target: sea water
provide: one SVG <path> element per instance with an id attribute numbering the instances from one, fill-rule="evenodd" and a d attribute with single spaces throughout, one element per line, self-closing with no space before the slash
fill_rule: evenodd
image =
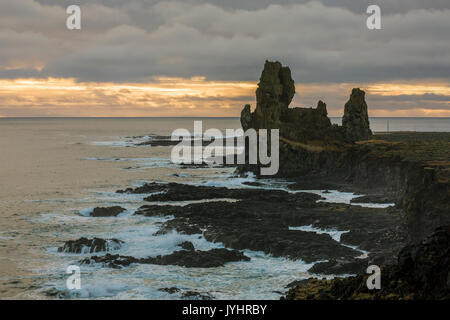
<path id="1" fill-rule="evenodd" d="M 279 179 L 263 179 L 258 187 L 243 184 L 257 180 L 252 174 L 245 178 L 233 177 L 234 168 L 183 168 L 170 162 L 170 147 L 135 146 L 153 135 L 170 135 L 175 128 L 193 129 L 193 118 L 1 118 L 0 123 L 0 182 L 0 298 L 48 298 L 48 292 L 57 292 L 61 298 L 141 299 L 180 299 L 180 293 L 170 295 L 157 289 L 169 287 L 208 293 L 218 299 L 277 299 L 289 282 L 311 276 L 307 271 L 312 265 L 299 260 L 275 258 L 260 252 L 243 250 L 251 258 L 251 262 L 233 262 L 217 268 L 185 268 L 176 266 L 134 265 L 119 270 L 93 266 L 81 266 L 81 290 L 70 291 L 65 288 L 67 266 L 74 264 L 90 254 L 57 253 L 57 248 L 66 241 L 86 237 L 116 238 L 125 241 L 124 246 L 113 253 L 142 257 L 172 253 L 180 242 L 191 241 L 197 249 L 204 250 L 223 247 L 221 243 L 210 243 L 201 235 L 187 235 L 174 232 L 163 235 L 155 235 L 160 225 L 171 217 L 144 217 L 132 215 L 143 204 L 145 195 L 117 194 L 116 190 L 151 182 L 174 182 L 208 186 L 222 186 L 230 188 L 259 188 L 292 191 L 288 187 L 289 183 Z M 450 131 L 450 119 L 390 119 L 390 130 Z M 241 127 L 238 118 L 209 118 L 202 119 L 205 128 L 232 129 Z M 324 197 L 326 202 L 348 203 L 357 195 L 333 190 L 308 190 Z M 122 206 L 127 210 L 114 218 L 92 218 L 88 215 L 96 206 Z M 349 230 L 323 230 L 307 226 L 291 226 L 306 232 L 325 233 L 340 243 L 340 235 Z M 373 131 L 382 131 L 386 119 L 370 119 Z M 184 206 L 192 202 L 187 201 L 158 203 Z M 364 206 L 385 207 L 393 204 L 354 204 Z M 236 201 L 236 199 L 213 199 L 208 201 Z"/>

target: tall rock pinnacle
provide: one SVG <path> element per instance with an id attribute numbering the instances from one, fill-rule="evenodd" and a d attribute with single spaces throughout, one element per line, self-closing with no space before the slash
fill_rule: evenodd
<path id="1" fill-rule="evenodd" d="M 369 121 L 368 116 L 367 105 L 365 101 L 365 92 L 358 88 L 354 88 L 351 93 L 349 101 L 345 104 L 345 108 L 344 113 L 342 120 L 342 127 L 346 138 L 351 141 L 366 140 L 371 137 L 372 133 L 369 127 Z"/>
<path id="2" fill-rule="evenodd" d="M 256 129 L 263 128 L 267 129 L 278 128 L 280 127 L 280 118 L 283 112 L 288 109 L 288 107 L 295 93 L 295 88 L 289 67 L 283 67 L 280 62 L 272 62 L 266 61 L 260 79 L 256 93 L 257 105 L 251 121 L 251 126 Z"/>

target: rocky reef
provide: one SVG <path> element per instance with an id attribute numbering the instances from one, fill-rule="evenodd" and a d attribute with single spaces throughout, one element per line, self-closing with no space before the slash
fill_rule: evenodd
<path id="1" fill-rule="evenodd" d="M 92 253 L 96 252 L 117 250 L 122 247 L 123 241 L 114 238 L 112 239 L 104 239 L 95 237 L 90 239 L 83 237 L 76 240 L 72 240 L 66 241 L 64 245 L 58 248 L 58 252 L 73 253 Z"/>
<path id="2" fill-rule="evenodd" d="M 370 275 L 362 275 L 346 278 L 338 278 L 330 280 L 312 278 L 296 283 L 283 299 L 303 300 L 308 299 L 338 300 L 355 299 L 369 299 L 373 300 L 384 299 L 392 300 L 429 299 L 450 299 L 450 225 L 439 228 L 419 244 L 406 246 L 399 252 L 397 263 L 381 268 L 381 282 L 380 289 L 369 290 L 365 283 Z"/>
<path id="3" fill-rule="evenodd" d="M 241 261 L 248 261 L 251 259 L 242 253 L 236 250 L 230 250 L 221 248 L 206 251 L 196 250 L 180 250 L 164 256 L 159 255 L 155 257 L 137 258 L 130 256 L 126 256 L 106 254 L 105 256 L 93 256 L 82 260 L 79 264 L 86 265 L 94 263 L 99 263 L 106 267 L 113 268 L 120 268 L 128 266 L 132 264 L 144 264 L 167 265 L 175 265 L 190 268 L 210 268 L 223 266 L 226 262 Z"/>
<path id="4" fill-rule="evenodd" d="M 113 217 L 117 216 L 121 213 L 127 210 L 119 206 L 113 206 L 111 207 L 98 207 L 94 208 L 92 212 L 91 211 L 90 216 L 95 217 Z"/>
<path id="5" fill-rule="evenodd" d="M 127 189 L 127 193 L 140 193 L 146 190 L 162 192 L 144 198 L 149 204 L 141 206 L 134 215 L 153 217 L 165 217 L 169 220 L 162 223 L 156 234 L 161 235 L 176 231 L 183 234 L 203 236 L 207 241 L 220 243 L 226 247 L 238 250 L 246 249 L 263 252 L 272 256 L 293 259 L 301 259 L 308 263 L 317 263 L 308 271 L 323 274 L 345 274 L 361 272 L 371 263 L 384 263 L 393 261 L 398 251 L 405 243 L 405 236 L 400 226 L 402 217 L 397 209 L 391 208 L 370 208 L 344 204 L 320 202 L 321 196 L 296 190 L 297 185 L 291 185 L 292 191 L 263 189 L 259 188 L 242 188 L 230 189 L 222 187 L 211 187 L 172 183 L 153 183 L 132 189 Z M 159 201 L 200 201 L 183 205 L 160 205 Z M 193 250 L 192 243 L 180 243 L 187 257 Z M 334 232 L 343 233 L 338 238 L 331 236 Z"/>

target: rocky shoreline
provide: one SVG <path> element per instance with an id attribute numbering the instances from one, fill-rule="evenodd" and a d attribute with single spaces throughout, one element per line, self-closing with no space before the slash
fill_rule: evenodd
<path id="1" fill-rule="evenodd" d="M 295 89 L 289 69 L 276 62 L 266 62 L 257 91 L 257 106 L 253 113 L 248 105 L 242 110 L 241 121 L 243 129 L 280 128 L 280 166 L 277 177 L 285 180 L 283 189 L 256 181 L 246 182 L 235 188 L 188 184 L 151 182 L 138 187 L 118 190 L 118 194 L 142 194 L 146 203 L 134 212 L 137 217 L 164 217 L 155 235 L 164 235 L 175 231 L 181 234 L 199 236 L 222 247 L 208 250 L 197 250 L 191 242 L 178 243 L 180 248 L 168 254 L 142 257 L 113 254 L 123 243 L 120 239 L 83 238 L 66 242 L 58 251 L 73 253 L 87 252 L 97 254 L 78 261 L 83 265 L 99 264 L 104 267 L 117 269 L 129 267 L 134 264 L 172 265 L 188 268 L 213 268 L 240 261 L 252 263 L 244 251 L 261 252 L 272 257 L 299 260 L 312 265 L 308 270 L 315 278 L 292 281 L 284 299 L 448 299 L 450 286 L 449 252 L 450 236 L 449 195 L 449 166 L 450 134 L 397 133 L 386 135 L 375 135 L 370 131 L 364 91 L 355 88 L 345 106 L 343 126 L 331 125 L 324 102 L 320 101 L 317 108 L 289 108 Z M 366 286 L 366 268 L 371 265 L 379 265 L 382 271 L 382 291 L 369 291 Z M 120 207 L 94 208 L 90 216 L 113 219 L 127 210 Z M 255 165 L 240 165 L 235 172 L 237 176 L 245 176 L 250 172 L 258 176 L 260 168 Z M 183 298 L 213 299 L 209 293 L 185 290 Z M 358 192 L 346 202 L 337 200 L 329 195 L 339 192 Z M 172 145 L 166 137 L 154 137 L 151 146 L 163 146 Z M 158 289 L 173 294 L 180 291 L 176 286 Z M 329 280 L 320 279 L 326 275 L 346 277 Z"/>
<path id="2" fill-rule="evenodd" d="M 307 186 L 312 179 L 312 184 L 322 186 L 331 185 L 370 194 L 366 199 L 371 201 L 380 199 L 393 201 L 399 217 L 398 221 L 394 222 L 395 230 L 390 235 L 393 245 L 397 248 L 392 252 L 398 252 L 398 246 L 407 243 L 416 246 L 437 227 L 450 225 L 449 205 L 450 201 L 450 133 L 399 133 L 374 136 L 370 130 L 364 91 L 354 87 L 348 101 L 345 105 L 342 126 L 332 125 L 327 116 L 326 103 L 319 101 L 317 108 L 288 108 L 295 91 L 289 68 L 283 66 L 278 62 L 266 62 L 257 91 L 257 106 L 252 114 L 248 105 L 241 112 L 241 123 L 244 128 L 278 128 L 280 132 L 280 169 L 277 176 L 295 178 L 298 187 Z M 390 298 L 448 298 L 448 295 L 427 295 L 426 287 L 432 284 L 432 277 L 427 277 L 424 271 L 424 286 L 410 286 L 408 294 L 397 294 L 394 287 L 385 288 L 380 294 L 366 297 L 379 299 Z M 347 287 L 342 289 L 347 295 L 339 295 L 335 291 L 327 296 L 322 289 L 318 295 L 313 295 L 312 299 L 333 298 L 355 298 L 356 290 L 365 285 L 361 281 L 364 275 L 344 281 L 332 280 L 328 282 L 334 289 L 344 283 Z M 390 266 L 393 262 L 391 254 L 389 259 L 377 261 L 373 259 L 373 263 L 388 267 L 383 270 L 396 270 L 396 272 L 387 271 L 389 281 L 393 282 L 400 281 L 407 276 L 408 269 L 399 262 L 398 268 Z M 310 298 L 307 292 L 316 290 L 319 283 L 315 280 L 291 290 L 287 297 L 294 298 Z M 444 280 L 450 277 L 448 261 L 428 260 L 437 268 L 443 268 L 445 275 L 438 287 L 445 291 L 450 289 L 450 282 Z M 258 175 L 260 167 L 245 165 L 239 168 L 240 172 L 251 170 Z M 448 252 L 448 240 L 440 249 L 444 252 Z M 370 233 L 360 235 L 361 239 L 370 239 Z M 400 262 L 404 254 L 405 247 L 398 257 Z M 424 268 L 418 268 L 419 277 Z M 364 198 L 352 202 L 364 201 Z M 370 240 L 377 242 L 376 237 Z"/>

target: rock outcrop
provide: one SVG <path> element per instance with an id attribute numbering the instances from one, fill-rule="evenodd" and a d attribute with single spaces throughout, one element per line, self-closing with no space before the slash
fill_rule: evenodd
<path id="1" fill-rule="evenodd" d="M 94 263 L 99 263 L 106 267 L 115 268 L 120 268 L 129 266 L 134 263 L 139 264 L 171 265 L 175 265 L 190 268 L 210 268 L 223 266 L 226 262 L 245 261 L 250 261 L 250 258 L 245 255 L 241 252 L 237 250 L 230 250 L 223 248 L 217 248 L 206 251 L 196 250 L 184 250 L 176 251 L 168 255 L 142 258 L 137 258 L 130 256 L 126 256 L 106 254 L 105 256 L 94 256 L 84 259 L 79 262 L 83 265 L 88 265 Z"/>
<path id="2" fill-rule="evenodd" d="M 369 275 L 362 275 L 342 279 L 338 278 L 330 280 L 309 279 L 298 282 L 294 288 L 290 289 L 285 298 L 290 299 L 378 299 L 400 300 L 407 299 L 450 299 L 450 226 L 439 227 L 432 235 L 425 239 L 419 244 L 406 246 L 399 252 L 397 264 L 381 267 L 381 288 L 371 290 L 367 288 L 366 282 Z"/>
<path id="3" fill-rule="evenodd" d="M 291 72 L 288 67 L 284 67 L 278 62 L 272 62 L 266 61 L 256 92 L 257 105 L 255 111 L 252 115 L 250 121 L 248 121 L 250 118 L 243 121 L 243 125 L 244 129 L 251 127 L 256 129 L 260 128 L 271 129 L 280 127 L 280 119 L 287 110 L 290 103 L 295 93 L 295 89 L 294 82 L 291 76 Z M 246 106 L 248 111 L 249 106 Z"/>
<path id="4" fill-rule="evenodd" d="M 64 245 L 58 248 L 58 252 L 73 253 L 91 253 L 105 251 L 110 251 L 120 249 L 123 243 L 123 241 L 116 239 L 106 239 L 96 238 L 90 239 L 83 237 L 76 240 L 72 240 L 66 241 Z"/>
<path id="5" fill-rule="evenodd" d="M 369 124 L 367 105 L 365 101 L 365 92 L 358 88 L 354 88 L 351 93 L 349 101 L 345 104 L 344 115 L 342 119 L 342 127 L 346 138 L 351 141 L 365 140 L 369 139 L 372 135 Z"/>
<path id="6" fill-rule="evenodd" d="M 119 206 L 113 206 L 111 207 L 98 207 L 94 208 L 94 209 L 90 215 L 90 216 L 95 217 L 106 217 L 117 216 L 121 213 L 127 210 Z"/>
<path id="7" fill-rule="evenodd" d="M 168 221 L 162 222 L 156 236 L 176 231 L 183 234 L 203 236 L 207 241 L 218 242 L 231 249 L 261 251 L 273 256 L 294 259 L 301 259 L 307 263 L 319 262 L 309 271 L 325 274 L 354 274 L 362 271 L 370 263 L 386 263 L 394 260 L 399 251 L 406 243 L 403 229 L 399 228 L 402 217 L 394 208 L 387 209 L 367 208 L 343 204 L 319 202 L 321 196 L 310 193 L 244 188 L 234 189 L 211 187 L 209 192 L 200 190 L 198 186 L 176 184 L 172 184 L 166 194 L 167 198 L 161 198 L 156 195 L 145 198 L 150 204 L 141 206 L 134 214 L 149 217 L 166 217 Z M 234 199 L 236 201 L 208 201 L 189 204 L 184 206 L 158 205 L 151 202 L 166 201 L 184 201 L 193 199 L 192 195 L 204 195 L 205 199 L 222 197 Z M 294 227 L 313 226 L 316 230 L 348 230 L 337 240 L 328 234 L 299 230 Z M 179 243 L 187 255 L 196 251 L 191 242 Z M 305 180 L 299 189 L 317 189 L 315 185 L 304 186 Z M 334 186 L 322 185 L 319 189 L 329 188 Z M 150 184 L 149 189 L 155 189 L 156 184 Z M 296 190 L 296 185 L 290 185 L 292 191 Z M 168 187 L 168 184 L 160 186 Z M 368 255 L 363 254 L 368 251 Z"/>
<path id="8" fill-rule="evenodd" d="M 286 108 L 285 103 L 291 100 L 280 94 L 285 91 L 290 92 L 291 82 L 281 81 L 280 71 L 282 67 L 278 62 L 266 62 L 259 86 L 263 88 L 259 92 L 267 92 L 267 95 L 257 94 L 258 103 L 255 112 L 251 113 L 248 105 L 243 109 L 241 121 L 244 129 L 253 128 L 258 130 L 268 123 L 270 128 L 278 127 L 280 131 L 279 156 L 279 169 L 276 176 L 304 181 L 314 180 L 331 183 L 346 183 L 360 192 L 383 195 L 393 198 L 398 207 L 403 209 L 410 239 L 416 242 L 433 231 L 436 227 L 450 223 L 449 206 L 450 190 L 450 163 L 448 155 L 449 146 L 448 133 L 394 133 L 383 135 L 372 135 L 370 130 L 364 91 L 357 88 L 353 89 L 345 108 L 342 126 L 332 125 L 327 116 L 326 104 L 319 100 L 317 108 Z M 258 165 L 245 164 L 238 167 L 237 172 L 242 174 L 250 170 L 259 176 L 260 170 Z M 262 107 L 267 108 L 278 109 L 270 112 L 259 111 Z M 273 117 L 263 120 L 258 119 L 265 114 Z M 289 83 L 286 89 L 280 88 L 283 83 Z M 279 80 L 267 81 L 266 78 Z M 274 95 L 269 92 L 279 93 Z"/>
<path id="9" fill-rule="evenodd" d="M 322 101 L 318 102 L 317 108 L 288 108 L 295 94 L 295 87 L 289 67 L 284 67 L 278 62 L 272 62 L 266 61 L 256 92 L 257 106 L 252 114 L 250 105 L 246 105 L 241 113 L 241 124 L 244 130 L 251 129 L 279 129 L 282 138 L 297 142 L 325 145 L 341 144 L 370 138 L 370 132 L 367 111 L 367 105 L 364 100 L 364 92 L 354 88 L 349 101 L 346 105 L 344 118 L 346 126 L 340 127 L 332 124 L 327 115 L 326 104 Z"/>

